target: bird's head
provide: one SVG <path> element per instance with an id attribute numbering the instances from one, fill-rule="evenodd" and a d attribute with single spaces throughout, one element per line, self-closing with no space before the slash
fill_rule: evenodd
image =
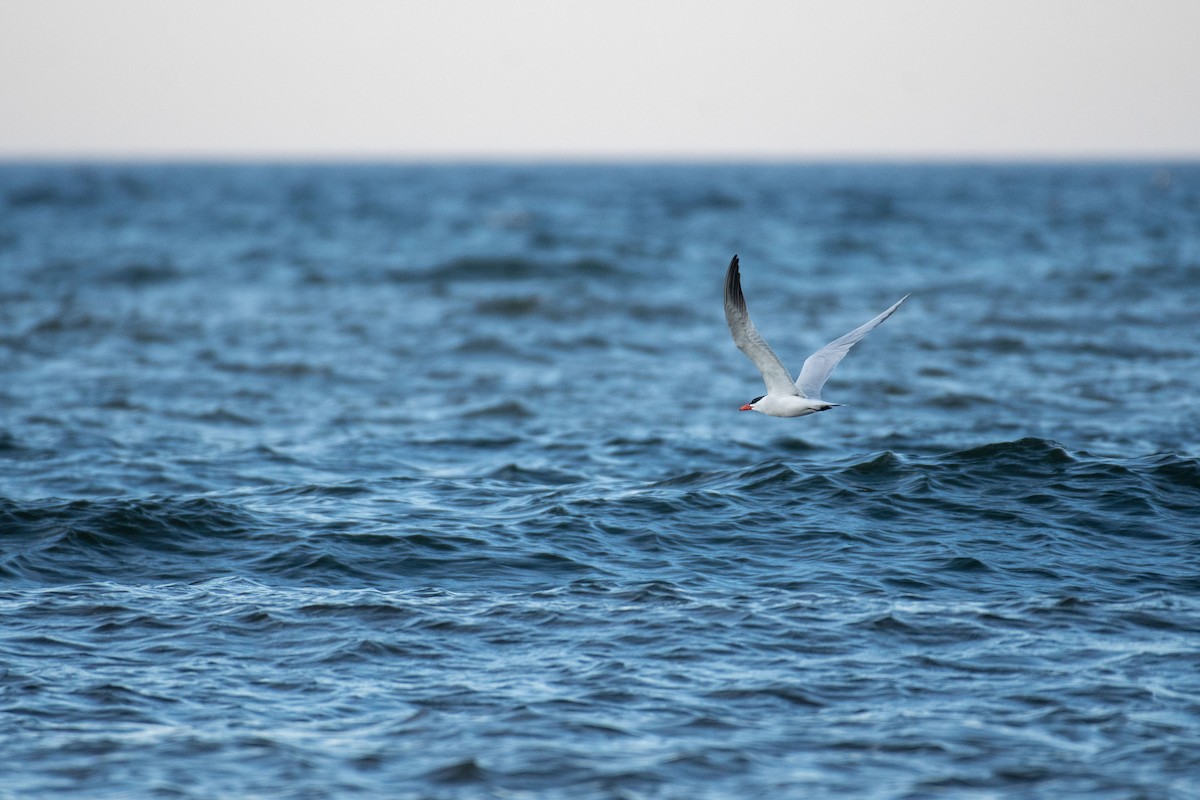
<path id="1" fill-rule="evenodd" d="M 742 405 L 739 409 L 741 411 L 754 410 L 758 410 L 755 406 L 763 399 L 763 395 L 755 398 L 747 404 Z"/>

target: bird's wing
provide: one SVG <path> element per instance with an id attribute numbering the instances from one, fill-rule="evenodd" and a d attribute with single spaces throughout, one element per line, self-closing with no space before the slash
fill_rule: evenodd
<path id="1" fill-rule="evenodd" d="M 789 372 L 758 332 L 750 319 L 741 287 L 738 258 L 735 254 L 730 264 L 725 278 L 724 295 L 724 307 L 726 319 L 735 344 L 755 365 L 763 377 L 768 394 L 797 395 L 800 391 L 792 381 Z"/>
<path id="2" fill-rule="evenodd" d="M 803 396 L 814 399 L 819 399 L 822 388 L 831 373 L 854 345 L 897 310 L 902 303 L 907 299 L 907 295 L 888 309 L 864 324 L 824 346 L 807 358 L 796 381 L 796 386 Z"/>

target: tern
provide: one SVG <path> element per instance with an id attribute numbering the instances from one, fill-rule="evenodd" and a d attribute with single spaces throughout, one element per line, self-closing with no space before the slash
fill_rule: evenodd
<path id="1" fill-rule="evenodd" d="M 821 390 L 833 370 L 853 346 L 896 311 L 908 295 L 871 320 L 821 348 L 808 357 L 794 382 L 785 366 L 759 333 L 750 319 L 741 286 L 738 255 L 729 264 L 724 287 L 724 306 L 726 319 L 735 344 L 755 365 L 764 379 L 767 393 L 741 406 L 740 411 L 752 410 L 774 417 L 797 417 L 827 410 L 839 405 L 821 399 Z"/>

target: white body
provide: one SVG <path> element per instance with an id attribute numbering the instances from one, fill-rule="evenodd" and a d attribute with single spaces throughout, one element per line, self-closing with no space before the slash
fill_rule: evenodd
<path id="1" fill-rule="evenodd" d="M 838 406 L 821 399 L 821 391 L 831 372 L 855 344 L 897 310 L 908 295 L 868 322 L 824 346 L 807 358 L 797 378 L 793 382 L 788 371 L 751 322 L 741 287 L 738 257 L 734 255 L 726 274 L 724 292 L 725 317 L 736 346 L 751 359 L 762 375 L 768 393 L 742 406 L 740 410 L 751 410 L 777 417 L 799 417 Z"/>
<path id="2" fill-rule="evenodd" d="M 748 405 L 750 409 L 770 416 L 783 417 L 794 417 L 803 416 L 832 408 L 838 404 L 829 403 L 819 399 L 814 400 L 796 395 L 773 395 L 769 394 Z"/>

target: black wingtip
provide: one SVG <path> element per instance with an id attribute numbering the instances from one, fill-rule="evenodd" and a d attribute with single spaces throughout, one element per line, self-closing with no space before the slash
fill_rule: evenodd
<path id="1" fill-rule="evenodd" d="M 745 302 L 740 283 L 739 259 L 736 253 L 732 259 L 727 271 L 725 283 L 725 298 L 727 303 L 731 303 L 739 309 L 745 310 Z"/>

